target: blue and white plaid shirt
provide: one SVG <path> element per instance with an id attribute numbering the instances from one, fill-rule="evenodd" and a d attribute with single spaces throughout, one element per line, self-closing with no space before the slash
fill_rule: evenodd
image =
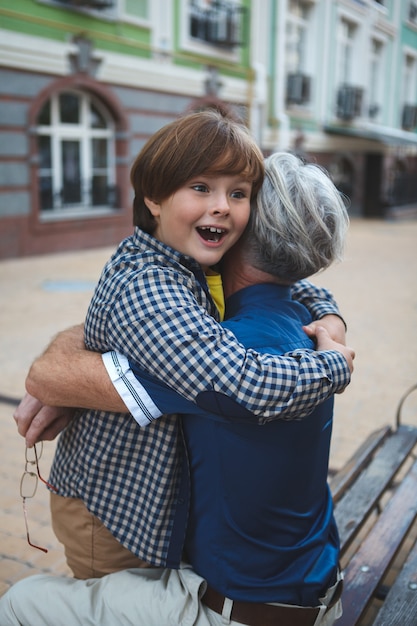
<path id="1" fill-rule="evenodd" d="M 208 291 L 204 275 L 194 260 L 180 254 L 137 228 L 119 247 L 104 269 L 88 311 L 85 331 L 86 343 L 91 349 L 103 352 L 114 349 L 128 356 L 151 374 L 173 387 L 186 398 L 211 409 L 213 398 L 219 398 L 219 408 L 225 398 L 258 417 L 259 423 L 279 417 L 287 419 L 300 418 L 309 413 L 318 402 L 343 389 L 351 378 L 345 359 L 339 353 L 331 351 L 317 353 L 306 350 L 297 350 L 284 357 L 259 354 L 240 345 L 232 333 L 217 323 L 218 313 Z M 80 412 L 59 439 L 50 479 L 62 496 L 81 498 L 92 513 L 97 516 L 121 543 L 140 558 L 155 566 L 179 567 L 187 514 L 187 472 L 179 421 L 175 416 L 162 417 L 145 428 L 139 428 L 133 418 L 110 413 L 84 410 Z M 305 282 L 299 286 L 297 298 L 305 304 L 316 319 L 327 313 L 338 313 L 337 307 L 327 291 L 318 289 Z"/>

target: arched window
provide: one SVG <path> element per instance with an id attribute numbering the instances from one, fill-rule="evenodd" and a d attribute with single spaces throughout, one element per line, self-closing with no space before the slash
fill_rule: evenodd
<path id="1" fill-rule="evenodd" d="M 115 173 L 115 125 L 112 117 L 104 105 L 91 94 L 75 90 L 66 90 L 54 95 L 47 101 L 39 112 L 36 129 L 39 160 L 39 203 L 41 220 L 45 220 L 92 215 L 102 215 L 117 207 L 118 203 Z"/>

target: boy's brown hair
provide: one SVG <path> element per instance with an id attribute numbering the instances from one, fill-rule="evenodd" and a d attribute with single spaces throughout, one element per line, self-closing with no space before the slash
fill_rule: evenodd
<path id="1" fill-rule="evenodd" d="M 156 225 L 154 219 L 144 202 L 145 197 L 159 203 L 167 198 L 193 178 L 200 175 L 234 175 L 241 174 L 252 183 L 251 199 L 256 195 L 262 184 L 264 172 L 262 153 L 246 127 L 216 110 L 209 110 L 186 115 L 163 127 L 150 138 L 137 157 L 131 169 L 131 181 L 135 194 L 133 205 L 133 224 L 152 235 Z"/>

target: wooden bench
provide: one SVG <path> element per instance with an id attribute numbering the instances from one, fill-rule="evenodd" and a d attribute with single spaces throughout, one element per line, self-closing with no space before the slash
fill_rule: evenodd
<path id="1" fill-rule="evenodd" d="M 335 515 L 339 530 L 341 545 L 341 565 L 344 572 L 343 617 L 336 622 L 337 626 L 417 626 L 417 426 L 402 426 L 400 416 L 404 400 L 417 386 L 416 384 L 403 397 L 398 408 L 395 428 L 387 426 L 372 434 L 347 463 L 330 481 L 335 507 Z"/>

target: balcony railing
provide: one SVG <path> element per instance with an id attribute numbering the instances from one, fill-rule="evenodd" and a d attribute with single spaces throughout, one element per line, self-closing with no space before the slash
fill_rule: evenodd
<path id="1" fill-rule="evenodd" d="M 42 211 L 46 211 L 63 210 L 80 207 L 87 209 L 93 207 L 106 207 L 115 209 L 120 206 L 119 188 L 115 185 L 94 184 L 83 190 L 79 183 L 64 183 L 61 189 L 55 193 L 53 192 L 50 180 L 44 180 L 40 182 L 40 207 Z"/>
<path id="2" fill-rule="evenodd" d="M 242 7 L 230 2 L 224 1 L 213 1 L 208 8 L 204 8 L 194 3 L 191 4 L 190 11 L 190 34 L 192 38 L 198 39 L 211 44 L 228 48 L 244 45 L 244 31 L 246 12 L 246 8 Z"/>

